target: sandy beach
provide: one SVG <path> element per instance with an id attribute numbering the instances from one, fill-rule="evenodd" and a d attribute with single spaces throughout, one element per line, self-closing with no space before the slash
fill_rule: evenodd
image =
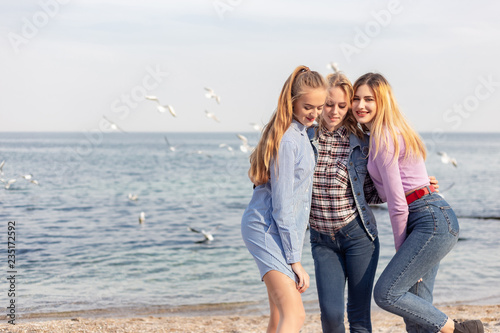
<path id="1" fill-rule="evenodd" d="M 219 315 L 193 316 L 176 314 L 175 316 L 147 316 L 120 318 L 98 317 L 83 318 L 79 317 L 51 320 L 35 318 L 22 320 L 15 325 L 7 324 L 5 320 L 0 326 L 0 332 L 25 333 L 38 332 L 42 333 L 105 332 L 121 333 L 130 332 L 181 332 L 185 333 L 192 332 L 226 332 L 230 333 L 257 332 L 265 332 L 268 317 L 264 315 Z M 458 305 L 441 307 L 442 310 L 456 320 L 481 319 L 485 326 L 485 332 L 500 332 L 500 305 Z M 400 318 L 375 308 L 372 317 L 373 331 L 381 333 L 404 332 L 404 324 Z M 321 332 L 321 327 L 319 314 L 308 314 L 302 332 Z"/>

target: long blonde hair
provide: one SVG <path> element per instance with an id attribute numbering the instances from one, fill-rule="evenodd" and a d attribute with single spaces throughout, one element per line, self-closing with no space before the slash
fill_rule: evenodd
<path id="1" fill-rule="evenodd" d="M 362 85 L 366 85 L 372 89 L 374 96 L 377 108 L 374 118 L 371 125 L 370 136 L 370 150 L 375 149 L 374 159 L 377 155 L 382 141 L 386 147 L 391 139 L 396 153 L 392 162 L 397 161 L 400 147 L 398 135 L 402 136 L 405 146 L 405 159 L 422 157 L 425 161 L 426 155 L 426 151 L 424 143 L 416 131 L 414 131 L 399 108 L 393 94 L 392 89 L 387 80 L 381 74 L 375 73 L 367 73 L 356 80 L 354 84 L 354 92 Z"/>
<path id="2" fill-rule="evenodd" d="M 281 140 L 284 134 L 291 124 L 293 117 L 293 102 L 305 93 L 304 88 L 309 87 L 314 89 L 321 88 L 326 89 L 326 85 L 324 79 L 319 73 L 310 70 L 305 66 L 298 66 L 288 78 L 283 87 L 280 94 L 277 108 L 271 118 L 269 122 L 265 127 L 259 142 L 255 149 L 250 156 L 250 160 L 251 166 L 248 174 L 253 183 L 258 184 L 266 184 L 270 177 L 270 168 L 271 160 L 277 156 Z"/>
<path id="3" fill-rule="evenodd" d="M 338 72 L 340 73 L 334 73 L 327 75 L 326 79 L 327 83 L 327 89 L 329 90 L 333 88 L 340 88 L 346 95 L 348 103 L 348 110 L 342 122 L 342 124 L 347 130 L 349 134 L 353 133 L 360 138 L 363 138 L 364 133 L 359 126 L 352 112 L 352 100 L 354 91 L 352 85 L 350 81 L 345 74 Z M 321 116 L 319 121 L 318 132 L 326 129 L 326 126 L 322 116 Z"/>

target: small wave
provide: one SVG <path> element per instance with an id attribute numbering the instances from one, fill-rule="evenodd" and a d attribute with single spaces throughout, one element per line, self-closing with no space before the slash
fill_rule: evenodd
<path id="1" fill-rule="evenodd" d="M 490 220 L 500 220 L 500 216 L 457 216 L 460 220 L 460 218 L 465 219 L 465 218 L 469 219 L 473 219 Z"/>
<path id="2" fill-rule="evenodd" d="M 77 211 L 89 211 L 93 209 L 95 207 L 89 206 L 85 206 L 81 207 L 68 207 L 58 208 L 54 208 L 55 211 L 62 211 L 66 212 Z"/>
<path id="3" fill-rule="evenodd" d="M 235 202 L 231 203 L 229 203 L 225 204 L 225 207 L 229 209 L 245 209 L 247 208 L 247 204 L 246 204 Z"/>
<path id="4" fill-rule="evenodd" d="M 173 307 L 168 305 L 151 305 L 143 304 L 136 306 L 111 307 L 96 309 L 91 308 L 79 310 L 44 312 L 37 308 L 27 308 L 21 309 L 19 318 L 23 320 L 31 321 L 35 319 L 43 319 L 47 320 L 54 319 L 63 319 L 79 317 L 102 317 L 125 316 L 156 315 L 225 315 L 229 314 L 233 315 L 238 314 L 262 314 L 266 304 L 248 301 L 250 302 L 237 302 L 223 303 L 182 305 Z M 91 304 L 79 304 L 83 309 Z M 67 306 L 68 304 L 60 302 L 61 307 L 63 305 Z"/>

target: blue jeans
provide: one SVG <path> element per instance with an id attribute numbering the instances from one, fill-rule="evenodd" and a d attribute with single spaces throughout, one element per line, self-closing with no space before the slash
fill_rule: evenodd
<path id="1" fill-rule="evenodd" d="M 374 292 L 374 300 L 380 307 L 405 319 L 408 332 L 439 332 L 446 322 L 448 317 L 432 305 L 432 292 L 439 263 L 457 242 L 459 230 L 458 221 L 453 211 L 446 201 L 436 193 L 432 193 L 417 200 L 409 205 L 409 213 L 407 225 L 407 238 L 385 269 L 376 284 Z M 416 282 L 422 277 L 423 282 Z"/>
<path id="2" fill-rule="evenodd" d="M 314 259 L 316 282 L 321 313 L 321 319 L 323 332 L 344 333 L 344 306 L 345 302 L 344 293 L 347 279 L 348 294 L 347 310 L 350 332 L 372 332 L 370 315 L 372 289 L 379 256 L 379 242 L 377 237 L 372 241 L 368 236 L 362 225 L 361 218 L 357 218 L 338 231 L 333 236 L 322 234 L 311 228 L 310 232 L 311 236 L 312 255 Z"/>

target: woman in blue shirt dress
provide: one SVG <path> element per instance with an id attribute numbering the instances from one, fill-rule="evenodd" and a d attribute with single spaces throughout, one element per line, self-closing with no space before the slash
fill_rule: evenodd
<path id="1" fill-rule="evenodd" d="M 267 287 L 271 312 L 267 332 L 299 332 L 305 318 L 305 312 L 300 295 L 309 287 L 309 276 L 303 268 L 300 262 L 306 227 L 309 219 L 313 176 L 315 164 L 314 154 L 307 135 L 307 127 L 312 125 L 324 106 L 327 94 L 325 81 L 321 75 L 304 66 L 298 66 L 286 81 L 280 95 L 277 109 L 263 131 L 260 141 L 250 158 L 249 177 L 256 186 L 251 200 L 242 217 L 241 231 L 243 239 L 249 251 L 253 256 L 259 269 L 261 278 Z"/>

